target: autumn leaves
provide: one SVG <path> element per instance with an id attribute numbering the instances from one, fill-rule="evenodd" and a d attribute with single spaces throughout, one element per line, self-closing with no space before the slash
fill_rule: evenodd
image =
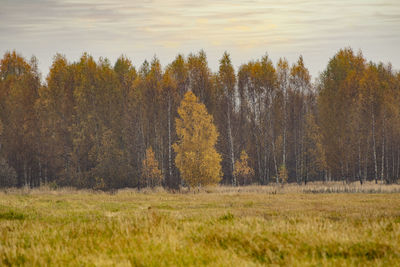
<path id="1" fill-rule="evenodd" d="M 175 163 L 180 172 L 181 177 L 189 187 L 206 186 L 204 185 L 216 184 L 221 180 L 222 174 L 220 163 L 222 159 L 220 154 L 216 150 L 215 146 L 218 136 L 217 130 L 213 122 L 213 117 L 208 113 L 204 104 L 200 103 L 198 98 L 190 91 L 185 94 L 178 110 L 179 118 L 176 118 L 176 129 L 178 140 L 172 147 L 176 153 Z M 146 158 L 143 162 L 143 179 L 147 185 L 153 186 L 161 183 L 162 176 L 157 164 L 152 148 L 148 148 L 146 152 Z M 254 175 L 254 171 L 247 166 L 248 155 L 243 151 L 241 161 L 237 161 L 237 171 L 235 174 L 241 177 L 241 183 L 248 183 L 250 176 Z"/>
<path id="2" fill-rule="evenodd" d="M 275 64 L 267 55 L 243 64 L 235 71 L 228 53 L 222 55 L 217 73 L 209 69 L 205 53 L 201 51 L 187 56 L 179 55 L 164 68 L 156 57 L 136 68 L 128 58 L 122 56 L 112 65 L 109 60 L 101 58 L 97 61 L 85 53 L 77 62 L 69 62 L 63 55 L 56 55 L 45 82 L 41 81 L 35 58 L 27 61 L 15 52 L 6 53 L 0 63 L 0 181 L 5 186 L 37 186 L 48 183 L 64 186 L 104 189 L 161 185 L 170 188 L 177 188 L 182 185 L 199 186 L 217 182 L 233 185 L 340 180 L 349 182 L 371 180 L 393 183 L 400 177 L 400 74 L 389 65 L 368 63 L 362 54 L 356 54 L 350 49 L 342 49 L 334 56 L 314 84 L 301 56 L 292 66 L 284 57 Z"/>
<path id="3" fill-rule="evenodd" d="M 191 187 L 218 183 L 222 175 L 220 161 L 221 163 L 221 155 L 216 151 L 215 146 L 218 137 L 218 133 L 213 121 L 212 116 L 208 114 L 205 105 L 201 103 L 193 93 L 189 91 L 185 95 L 178 110 L 179 118 L 176 119 L 176 128 L 179 141 L 172 146 L 177 154 L 175 162 L 184 181 Z"/>

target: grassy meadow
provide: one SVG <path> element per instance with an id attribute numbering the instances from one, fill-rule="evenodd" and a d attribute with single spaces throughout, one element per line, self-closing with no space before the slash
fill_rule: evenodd
<path id="1" fill-rule="evenodd" d="M 122 190 L 112 193 L 96 192 L 68 189 L 51 190 L 47 188 L 31 190 L 8 190 L 0 193 L 0 265 L 49 266 L 182 266 L 190 265 L 237 266 L 281 265 L 302 266 L 400 266 L 400 186 L 378 186 L 370 184 L 364 186 L 320 185 L 276 187 L 244 187 L 238 188 L 220 187 L 194 192 L 169 193 L 162 190 L 138 192 L 134 190 Z"/>

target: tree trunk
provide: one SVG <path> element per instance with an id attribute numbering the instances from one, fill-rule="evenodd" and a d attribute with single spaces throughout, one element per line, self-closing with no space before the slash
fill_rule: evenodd
<path id="1" fill-rule="evenodd" d="M 38 162 L 39 172 L 39 186 L 42 186 L 43 183 L 42 178 L 42 168 L 40 158 Z"/>
<path id="2" fill-rule="evenodd" d="M 283 151 L 282 160 L 282 164 L 286 166 L 286 134 L 287 128 L 286 130 L 287 124 L 287 107 L 286 109 L 287 96 L 286 87 L 284 90 L 284 101 L 283 105 L 284 113 L 284 119 L 283 136 Z"/>
<path id="3" fill-rule="evenodd" d="M 275 149 L 275 142 L 273 139 L 272 141 L 273 157 L 275 169 L 276 177 L 276 182 L 278 185 L 279 181 L 279 177 L 277 176 L 279 176 L 277 164 Z"/>
<path id="4" fill-rule="evenodd" d="M 45 184 L 46 186 L 48 182 L 47 175 L 47 167 L 45 164 L 44 175 Z"/>
<path id="5" fill-rule="evenodd" d="M 375 128 L 375 117 L 373 109 L 372 110 L 372 128 L 373 146 L 373 151 L 374 163 L 374 167 L 375 183 L 377 184 L 378 177 L 377 176 L 378 172 L 377 167 L 377 160 L 376 145 Z"/>
<path id="6" fill-rule="evenodd" d="M 27 179 L 27 169 L 26 171 L 27 165 L 25 160 L 23 164 L 24 179 L 24 185 L 26 188 L 28 184 Z"/>
<path id="7" fill-rule="evenodd" d="M 269 152 L 268 155 L 266 152 L 266 176 L 265 174 L 266 178 L 266 184 L 269 184 L 270 180 L 270 168 L 268 167 L 269 165 L 269 161 L 270 159 L 269 154 L 270 156 Z"/>
<path id="8" fill-rule="evenodd" d="M 294 133 L 295 131 L 294 142 L 294 151 L 295 167 L 295 174 L 297 183 L 299 183 L 298 166 L 298 153 L 297 142 L 298 144 L 297 139 L 297 132 L 295 129 Z"/>
<path id="9" fill-rule="evenodd" d="M 358 177 L 360 180 L 361 185 L 362 183 L 362 171 L 361 156 L 361 138 L 358 143 Z"/>
<path id="10" fill-rule="evenodd" d="M 399 178 L 400 166 L 400 155 L 399 150 L 400 152 L 400 147 L 398 144 L 397 155 L 397 164 L 396 175 L 395 179 L 398 179 Z"/>
<path id="11" fill-rule="evenodd" d="M 385 116 L 384 114 L 383 121 L 382 142 L 382 146 L 381 165 L 381 184 L 383 184 L 384 177 L 385 171 L 384 173 L 385 152 Z"/>
<path id="12" fill-rule="evenodd" d="M 258 145 L 256 141 L 256 145 L 257 159 L 259 174 L 259 176 L 262 177 L 261 161 L 260 151 L 259 144 Z"/>
<path id="13" fill-rule="evenodd" d="M 171 99 L 169 94 L 168 96 L 168 176 L 169 174 L 168 180 L 169 184 L 172 177 L 172 161 L 171 142 Z"/>
<path id="14" fill-rule="evenodd" d="M 227 113 L 228 133 L 230 152 L 231 169 L 232 173 L 232 185 L 236 187 L 237 183 L 236 177 L 234 171 L 234 161 L 235 163 L 234 154 L 233 139 L 232 135 L 231 126 L 230 105 L 229 100 L 228 99 L 227 108 Z"/>
<path id="15" fill-rule="evenodd" d="M 395 156 L 394 152 L 393 145 L 391 146 L 392 162 L 392 173 L 391 178 L 392 182 L 394 181 L 395 171 Z"/>
<path id="16" fill-rule="evenodd" d="M 34 182 L 32 178 L 32 169 L 30 165 L 28 173 L 28 179 L 29 187 L 31 188 L 35 186 Z"/>
<path id="17" fill-rule="evenodd" d="M 368 136 L 367 139 L 367 143 L 365 156 L 364 169 L 364 181 L 366 181 L 368 177 L 368 155 L 369 143 L 370 141 Z"/>
<path id="18" fill-rule="evenodd" d="M 299 130 L 300 147 L 300 156 L 299 154 L 300 160 L 300 174 L 301 180 L 304 176 L 304 172 L 305 166 L 304 155 L 303 138 L 302 139 L 301 127 Z"/>

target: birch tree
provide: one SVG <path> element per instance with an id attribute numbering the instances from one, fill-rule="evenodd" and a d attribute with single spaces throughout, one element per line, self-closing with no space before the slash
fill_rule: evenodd
<path id="1" fill-rule="evenodd" d="M 178 137 L 178 141 L 172 146 L 177 154 L 175 160 L 177 166 L 184 181 L 191 187 L 203 186 L 211 184 L 217 184 L 221 179 L 221 155 L 216 151 L 215 146 L 218 137 L 218 133 L 214 124 L 212 116 L 208 114 L 205 105 L 199 102 L 198 98 L 189 90 L 185 95 L 178 110 L 179 118 L 176 119 L 176 129 Z"/>

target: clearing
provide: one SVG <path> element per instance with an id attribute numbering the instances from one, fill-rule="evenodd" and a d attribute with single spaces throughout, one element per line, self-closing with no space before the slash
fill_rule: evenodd
<path id="1" fill-rule="evenodd" d="M 400 264 L 400 193 L 339 193 L 321 194 L 260 190 L 231 190 L 225 188 L 208 192 L 171 194 L 162 191 L 142 193 L 132 190 L 122 190 L 114 194 L 72 190 L 13 190 L 0 193 L 0 265 L 55 266 L 76 265 L 119 266 L 211 265 L 252 266 L 272 264 L 285 265 L 352 265 L 395 266 Z"/>

